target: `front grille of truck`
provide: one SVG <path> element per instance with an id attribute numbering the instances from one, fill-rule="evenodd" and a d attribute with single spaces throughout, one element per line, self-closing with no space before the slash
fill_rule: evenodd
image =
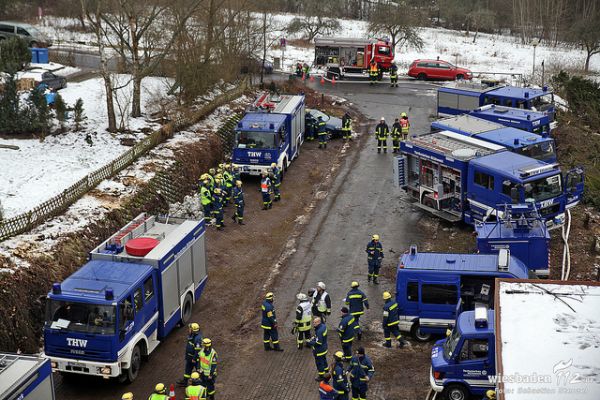
<path id="1" fill-rule="evenodd" d="M 105 351 L 101 351 L 89 350 L 88 349 L 82 350 L 82 353 L 78 353 L 72 352 L 70 348 L 66 347 L 55 347 L 53 346 L 48 349 L 47 353 L 49 356 L 53 356 L 65 358 L 83 359 L 87 360 L 102 361 L 108 361 L 110 357 L 110 353 Z"/>

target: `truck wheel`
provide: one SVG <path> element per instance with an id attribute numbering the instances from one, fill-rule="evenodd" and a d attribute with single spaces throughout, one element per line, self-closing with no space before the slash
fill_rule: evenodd
<path id="1" fill-rule="evenodd" d="M 182 310 L 182 317 L 181 322 L 182 326 L 186 326 L 191 318 L 192 314 L 192 296 L 188 293 L 185 298 Z"/>
<path id="2" fill-rule="evenodd" d="M 134 348 L 132 353 L 130 366 L 127 372 L 127 381 L 131 383 L 137 378 L 141 365 L 142 360 L 141 351 L 139 345 L 136 345 Z"/>
<path id="3" fill-rule="evenodd" d="M 420 331 L 420 327 L 419 323 L 414 323 L 411 329 L 411 334 L 414 338 L 416 340 L 419 342 L 425 342 L 430 341 L 432 337 L 432 333 L 423 333 Z"/>
<path id="4" fill-rule="evenodd" d="M 420 80 L 425 80 L 427 79 L 427 75 L 424 73 L 420 73 L 417 75 L 417 79 Z"/>
<path id="5" fill-rule="evenodd" d="M 469 399 L 470 395 L 469 391 L 463 386 L 459 384 L 450 384 L 444 391 L 445 397 L 443 398 L 450 400 L 465 400 Z"/>

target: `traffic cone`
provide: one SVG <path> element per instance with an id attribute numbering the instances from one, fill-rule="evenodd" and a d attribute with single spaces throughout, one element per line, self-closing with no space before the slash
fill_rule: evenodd
<path id="1" fill-rule="evenodd" d="M 312 82 L 316 81 L 315 80 L 314 76 L 312 75 L 311 75 L 309 80 Z"/>
<path id="2" fill-rule="evenodd" d="M 324 85 L 325 83 L 324 75 L 323 77 L 322 75 L 320 82 L 321 85 Z"/>
<path id="3" fill-rule="evenodd" d="M 335 76 L 333 76 L 331 81 L 332 85 L 335 85 L 336 83 Z"/>
<path id="4" fill-rule="evenodd" d="M 176 398 L 174 384 L 172 384 L 170 385 L 169 396 L 169 400 L 176 400 Z"/>

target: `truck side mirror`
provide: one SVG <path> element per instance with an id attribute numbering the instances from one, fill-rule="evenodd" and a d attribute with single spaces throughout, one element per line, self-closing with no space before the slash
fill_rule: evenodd
<path id="1" fill-rule="evenodd" d="M 519 202 L 519 191 L 517 187 L 512 187 L 510 191 L 511 200 L 513 204 L 518 204 Z"/>

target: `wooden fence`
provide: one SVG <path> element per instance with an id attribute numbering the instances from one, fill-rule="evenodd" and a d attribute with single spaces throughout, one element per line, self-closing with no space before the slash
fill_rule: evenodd
<path id="1" fill-rule="evenodd" d="M 160 143 L 171 137 L 173 133 L 196 123 L 219 107 L 241 96 L 249 86 L 246 78 L 236 88 L 221 95 L 203 106 L 192 115 L 188 117 L 181 117 L 167 124 L 140 141 L 127 151 L 106 165 L 90 173 L 59 194 L 44 202 L 28 212 L 0 221 L 0 242 L 19 234 L 29 231 L 49 218 L 62 214 L 72 204 L 104 180 L 113 176 L 131 164 L 141 156 Z"/>

